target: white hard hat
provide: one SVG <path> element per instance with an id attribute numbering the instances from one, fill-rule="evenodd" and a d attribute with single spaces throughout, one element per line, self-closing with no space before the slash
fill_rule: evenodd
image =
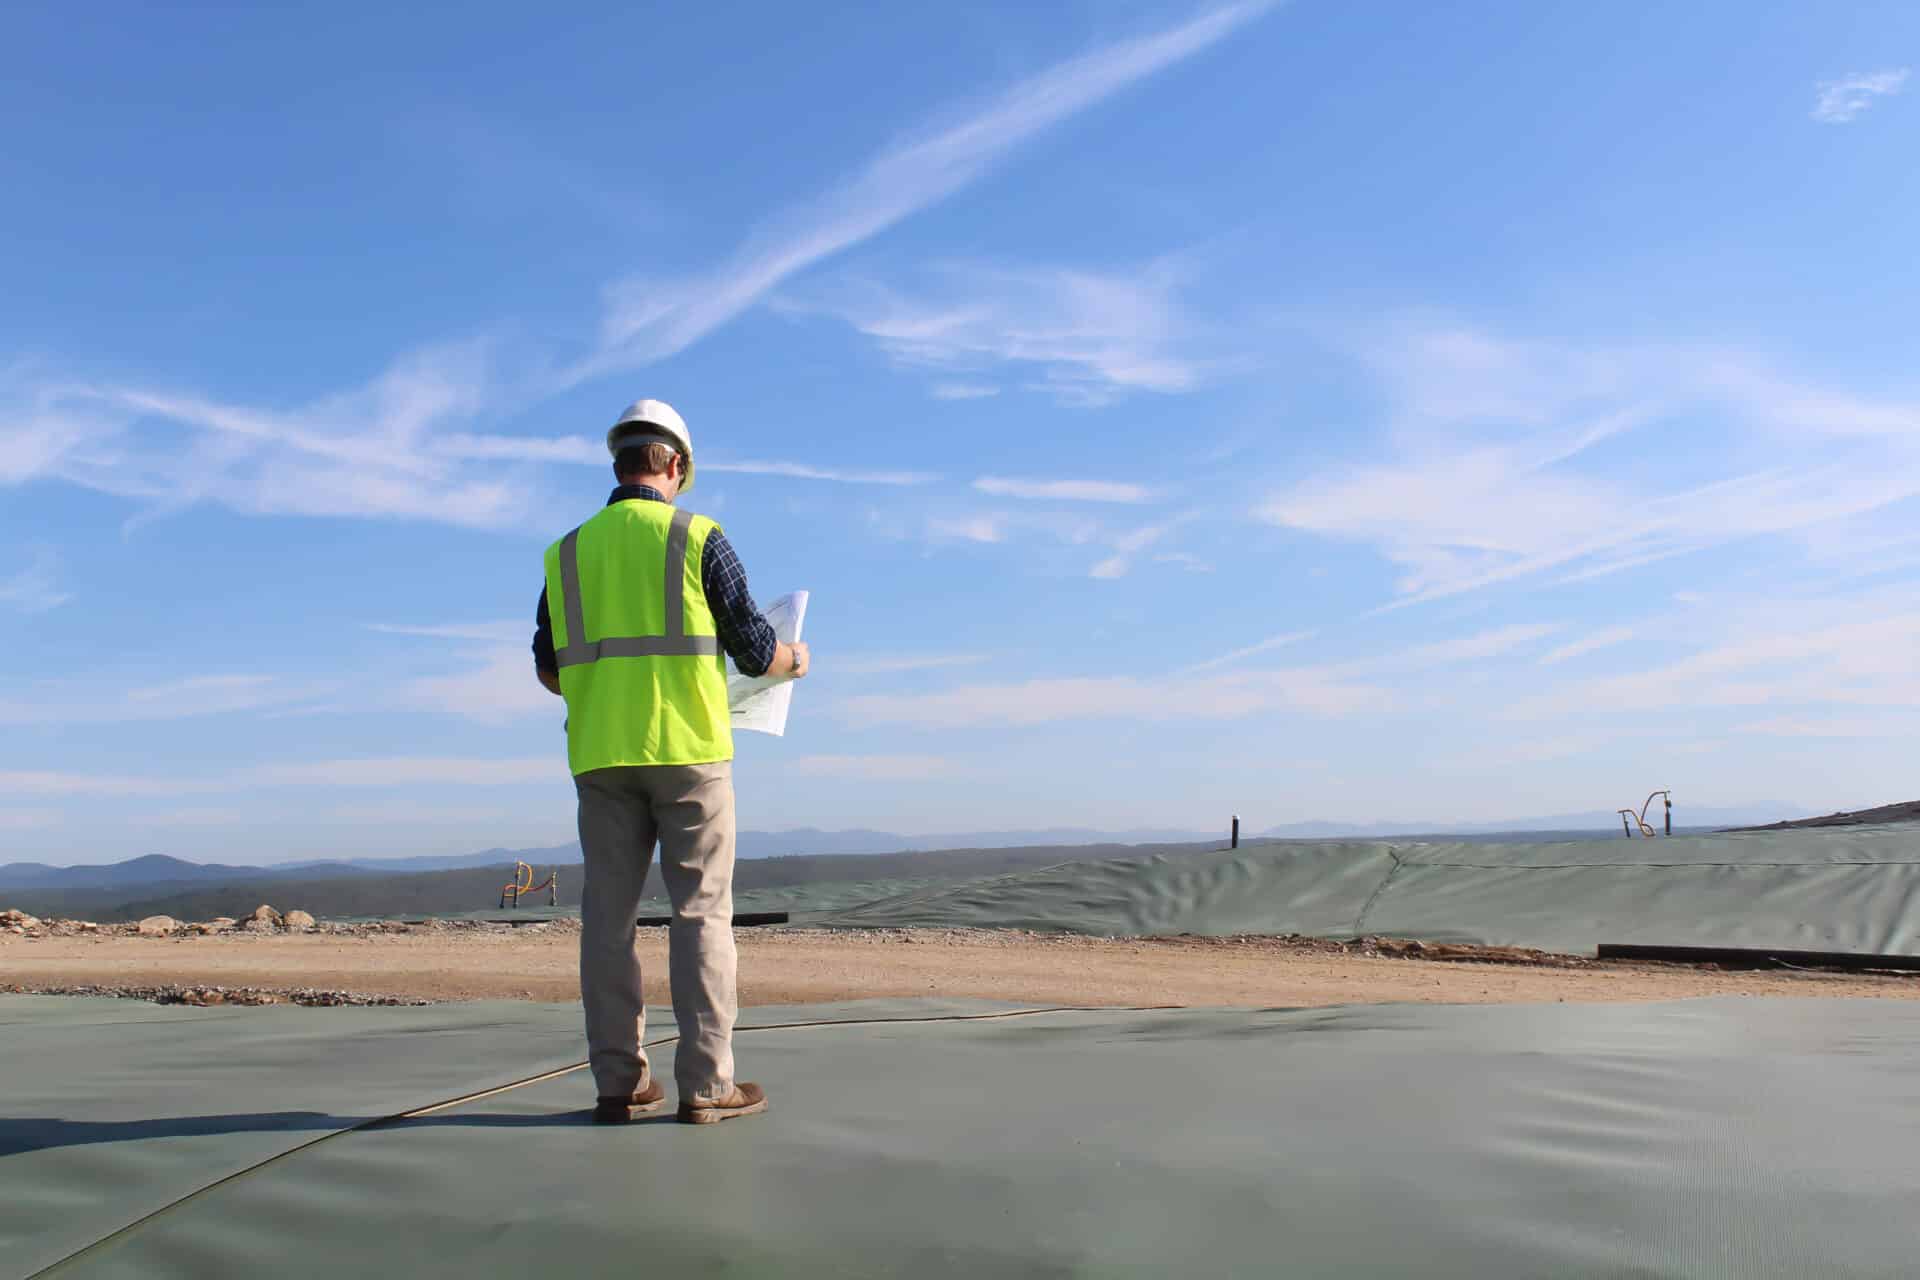
<path id="1" fill-rule="evenodd" d="M 621 449 L 653 439 L 673 444 L 682 456 L 684 473 L 679 492 L 686 492 L 693 487 L 694 477 L 693 449 L 690 434 L 683 419 L 669 404 L 659 400 L 642 399 L 629 406 L 607 434 L 607 446 L 610 454 L 616 457 Z"/>

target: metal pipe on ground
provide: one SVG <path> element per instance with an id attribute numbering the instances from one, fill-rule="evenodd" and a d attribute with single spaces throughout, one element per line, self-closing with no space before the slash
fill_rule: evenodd
<path id="1" fill-rule="evenodd" d="M 788 924 L 790 920 L 790 912 L 762 912 L 758 913 L 736 913 L 732 920 L 734 927 L 747 927 Z M 474 923 L 512 925 L 516 927 L 541 925 L 551 923 L 551 918 L 521 916 L 481 918 Z M 671 924 L 672 916 L 649 916 L 636 919 L 637 927 L 661 927 Z M 411 925 L 422 925 L 428 923 L 428 918 L 418 917 L 398 920 L 392 923 Z"/>
<path id="2" fill-rule="evenodd" d="M 1596 949 L 1596 959 L 1687 964 L 1711 964 L 1741 969 L 1807 968 L 1849 971 L 1885 971 L 1920 972 L 1920 956 L 1808 951 L 1778 949 L 1696 946 L 1674 946 L 1602 943 Z"/>
<path id="3" fill-rule="evenodd" d="M 745 927 L 788 924 L 791 915 L 787 912 L 764 912 L 760 913 L 736 913 L 731 920 L 734 927 Z M 637 927 L 661 927 L 671 925 L 672 916 L 648 916 L 639 918 L 636 922 Z"/>

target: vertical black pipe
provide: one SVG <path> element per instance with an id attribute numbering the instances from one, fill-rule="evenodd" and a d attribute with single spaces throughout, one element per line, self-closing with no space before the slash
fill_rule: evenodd
<path id="1" fill-rule="evenodd" d="M 1665 832 L 1667 836 L 1671 836 L 1672 832 L 1672 803 L 1670 795 L 1665 798 Z"/>
<path id="2" fill-rule="evenodd" d="M 1230 847 L 1234 849 L 1238 848 L 1240 836 L 1240 819 L 1237 814 L 1232 816 L 1231 829 L 1231 843 Z"/>

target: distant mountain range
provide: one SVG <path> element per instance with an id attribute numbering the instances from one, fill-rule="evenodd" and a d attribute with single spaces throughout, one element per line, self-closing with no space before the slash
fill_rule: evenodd
<path id="1" fill-rule="evenodd" d="M 16 863 L 0 865 L 0 886 L 7 888 L 112 888 L 159 883 L 198 883 L 257 877 L 264 872 L 260 867 L 197 863 L 165 855 L 148 855 L 117 863 L 60 867 L 39 863 Z"/>
<path id="2" fill-rule="evenodd" d="M 364 876 L 371 872 L 405 874 L 492 867 L 508 872 L 516 860 L 542 866 L 578 864 L 582 856 L 578 843 L 522 849 L 494 848 L 462 855 L 324 860 L 258 865 L 203 864 L 167 855 L 148 855 L 117 863 L 60 867 L 39 863 L 0 864 L 0 894 L 6 889 L 107 889 L 166 884 L 184 886 L 224 881 L 293 878 L 304 880 Z M 861 855 L 965 849 L 993 849 L 1104 844 L 1142 845 L 1202 842 L 1215 837 L 1204 833 L 1144 829 L 1115 833 L 1073 828 L 918 836 L 863 829 L 828 831 L 804 828 L 780 832 L 741 832 L 737 838 L 738 856 L 745 859 L 807 855 Z"/>
<path id="3" fill-rule="evenodd" d="M 296 870 L 232 878 L 177 880 L 112 887 L 0 886 L 0 902 L 38 916 L 78 918 L 109 922 L 163 914 L 190 921 L 241 915 L 264 903 L 306 910 L 322 918 L 425 917 L 495 909 L 508 869 L 497 860 L 490 865 L 440 870 L 358 871 L 332 863 L 321 876 Z M 1098 860 L 1173 855 L 1219 846 L 1219 839 L 1197 843 L 1129 845 L 1113 844 L 765 857 L 742 860 L 735 871 L 735 888 L 744 891 L 831 882 L 874 886 L 905 885 L 930 879 L 959 880 L 1007 874 L 1076 859 Z M 578 906 L 584 877 L 578 864 L 561 864 L 556 897 L 562 910 Z M 543 850 L 500 850 L 505 854 L 538 855 Z M 179 874 L 147 864 L 147 873 Z"/>
<path id="4" fill-rule="evenodd" d="M 113 864 L 58 867 L 40 863 L 0 864 L 0 890 L 108 890 L 160 885 L 192 886 L 243 880 L 352 878 L 379 872 L 401 875 L 491 867 L 507 872 L 516 859 L 540 866 L 577 864 L 582 856 L 577 842 L 529 849 L 492 848 L 463 855 L 319 860 L 253 866 L 198 863 L 165 855 L 149 855 Z M 1137 829 L 1115 832 L 1084 828 L 1061 828 L 910 836 L 870 829 L 826 830 L 804 828 L 778 832 L 741 831 L 737 842 L 741 859 L 817 855 L 854 855 L 1092 845 L 1169 845 L 1224 840 L 1226 833 L 1173 829 Z M 1620 821 L 1615 812 L 1591 812 L 1483 823 L 1370 823 L 1302 822 L 1242 833 L 1246 839 L 1331 839 L 1594 834 L 1618 832 Z M 1806 810 L 1790 805 L 1755 805 L 1736 808 L 1676 808 L 1676 820 L 1684 830 L 1756 825 L 1805 816 Z M 1657 825 L 1661 815 L 1657 806 L 1647 816 Z"/>

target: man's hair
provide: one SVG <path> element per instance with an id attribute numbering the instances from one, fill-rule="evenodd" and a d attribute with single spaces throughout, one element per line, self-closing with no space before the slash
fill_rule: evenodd
<path id="1" fill-rule="evenodd" d="M 673 445 L 657 440 L 641 440 L 620 449 L 615 458 L 616 473 L 619 477 L 665 475 L 677 451 Z"/>

